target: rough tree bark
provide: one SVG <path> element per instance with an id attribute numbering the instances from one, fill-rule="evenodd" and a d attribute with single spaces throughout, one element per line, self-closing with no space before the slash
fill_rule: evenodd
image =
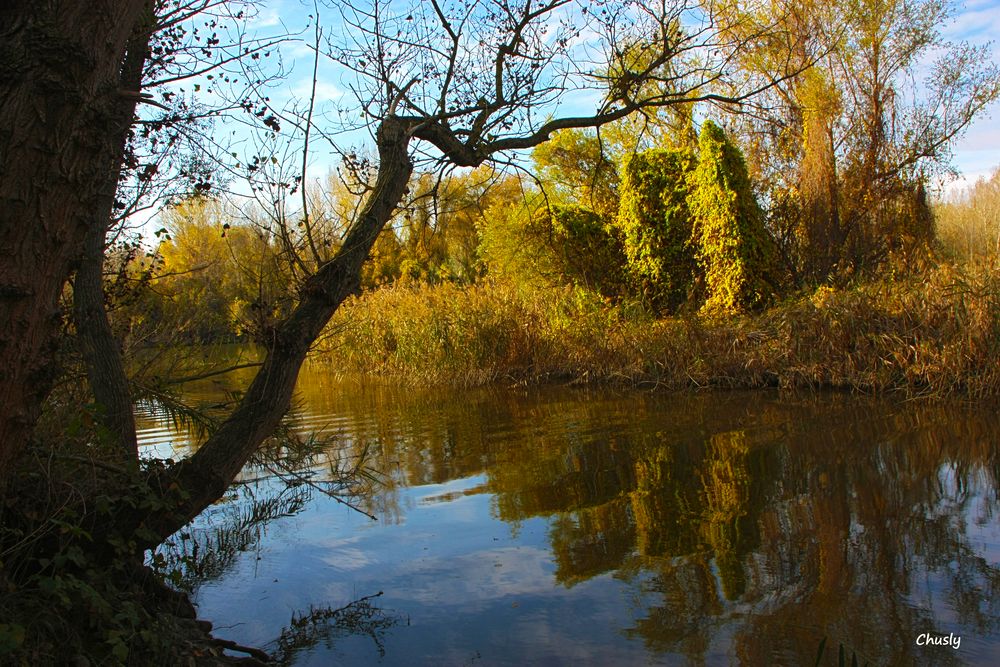
<path id="1" fill-rule="evenodd" d="M 0 487 L 9 479 L 11 463 L 28 442 L 54 378 L 54 338 L 60 323 L 58 300 L 88 229 L 93 225 L 106 178 L 105 168 L 112 164 L 118 142 L 114 120 L 120 99 L 118 80 L 128 41 L 148 6 L 147 0 L 95 0 L 83 3 L 72 0 L 6 0 L 0 10 Z"/>
<path id="2" fill-rule="evenodd" d="M 108 162 L 104 183 L 99 194 L 98 207 L 83 242 L 83 250 L 73 283 L 73 314 L 79 347 L 86 369 L 89 384 L 99 410 L 98 417 L 119 453 L 121 460 L 127 467 L 138 463 L 138 446 L 131 394 L 120 347 L 113 333 L 106 310 L 103 279 L 105 260 L 106 233 L 114 215 L 114 207 L 127 140 L 127 134 L 135 116 L 138 97 L 130 96 L 119 98 L 111 129 L 117 141 Z M 136 92 L 140 90 L 152 28 L 151 21 L 140 21 L 129 41 L 120 76 L 119 88 L 124 91 Z M 152 19 L 152 7 L 148 7 L 147 18 Z"/>

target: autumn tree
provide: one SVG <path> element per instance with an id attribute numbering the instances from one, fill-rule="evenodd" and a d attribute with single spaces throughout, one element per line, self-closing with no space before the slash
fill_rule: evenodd
<path id="1" fill-rule="evenodd" d="M 646 150 L 627 158 L 622 167 L 621 198 L 615 224 L 621 235 L 628 269 L 634 288 L 656 309 L 673 312 L 687 300 L 694 283 L 695 251 L 692 242 L 692 221 L 688 203 L 689 179 L 697 158 L 693 151 L 682 148 Z"/>
<path id="2" fill-rule="evenodd" d="M 616 153 L 597 133 L 580 130 L 564 130 L 554 134 L 551 140 L 536 147 L 532 153 L 534 172 L 547 197 L 557 204 L 583 207 L 609 218 L 613 217 L 617 209 L 619 175 L 616 166 Z"/>
<path id="3" fill-rule="evenodd" d="M 764 225 L 763 213 L 752 191 L 745 162 L 741 152 L 715 123 L 707 121 L 700 132 L 698 164 L 691 174 L 688 202 L 692 218 L 692 238 L 697 263 L 704 276 L 706 296 L 703 310 L 709 312 L 731 312 L 748 310 L 765 306 L 777 289 L 773 243 Z"/>
<path id="4" fill-rule="evenodd" d="M 843 212 L 843 221 L 856 263 L 898 247 L 930 239 L 932 232 L 924 187 L 926 175 L 947 167 L 953 141 L 1000 93 L 1000 67 L 993 63 L 985 48 L 944 42 L 940 27 L 954 16 L 955 6 L 944 0 L 905 2 L 898 0 L 854 0 L 846 5 L 848 16 L 842 45 L 833 55 L 844 102 L 844 198 L 848 205 Z M 923 68 L 925 72 L 920 90 L 913 85 Z"/>
<path id="5" fill-rule="evenodd" d="M 283 309 L 287 306 L 289 277 L 275 240 L 260 233 L 256 227 L 239 221 L 239 212 L 228 209 L 218 200 L 203 195 L 175 203 L 160 216 L 165 232 L 157 251 L 159 261 L 144 302 L 139 307 L 159 312 L 159 331 L 150 333 L 160 343 L 217 342 L 241 337 L 253 340 L 284 315 Z"/>
<path id="6" fill-rule="evenodd" d="M 792 64 L 800 73 L 777 83 L 756 100 L 754 113 L 737 115 L 727 119 L 732 130 L 747 149 L 746 158 L 753 179 L 766 194 L 769 201 L 769 223 L 776 237 L 788 268 L 799 276 L 812 276 L 820 262 L 815 256 L 825 254 L 824 242 L 838 235 L 837 227 L 836 164 L 831 162 L 836 139 L 833 135 L 840 109 L 837 89 L 822 85 L 830 79 L 827 57 L 836 46 L 843 18 L 839 5 L 808 0 L 771 0 L 761 4 L 727 3 L 723 11 L 732 18 L 728 25 L 738 35 L 753 34 L 770 25 L 779 26 L 758 49 L 743 51 L 737 56 L 750 77 L 769 79 Z"/>
<path id="7" fill-rule="evenodd" d="M 980 177 L 975 183 L 959 192 L 953 193 L 949 200 L 939 205 L 935 210 L 936 232 L 938 238 L 950 253 L 966 258 L 1000 255 L 1000 167 L 988 177 Z"/>
<path id="8" fill-rule="evenodd" d="M 759 99 L 760 112 L 733 119 L 749 143 L 752 169 L 768 189 L 772 222 L 787 253 L 788 266 L 806 280 L 822 280 L 837 266 L 871 267 L 893 249 L 926 241 L 932 233 L 924 183 L 933 174 L 949 170 L 952 145 L 1000 93 L 1000 72 L 985 47 L 945 41 L 941 27 L 954 17 L 955 5 L 947 0 L 847 0 L 821 4 L 810 0 L 778 0 L 750 8 L 734 2 L 724 9 L 736 34 L 754 33 L 777 22 L 782 25 L 760 49 L 741 51 L 740 62 L 754 76 L 769 79 L 792 64 L 803 72 L 772 87 Z"/>

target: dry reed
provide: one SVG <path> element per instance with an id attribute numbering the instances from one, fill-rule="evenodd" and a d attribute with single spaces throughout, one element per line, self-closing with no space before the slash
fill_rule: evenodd
<path id="1" fill-rule="evenodd" d="M 994 395 L 1000 393 L 1000 273 L 994 260 L 964 264 L 938 263 L 912 275 L 893 276 L 843 289 L 825 287 L 797 295 L 758 315 L 707 318 L 694 315 L 655 321 L 637 309 L 610 305 L 577 289 L 526 292 L 508 284 L 488 282 L 469 287 L 449 285 L 385 288 L 356 298 L 340 309 L 316 357 L 343 374 L 377 375 L 412 384 L 451 384 L 467 386 L 495 383 L 534 383 L 554 380 L 660 386 L 665 388 L 706 387 L 752 388 L 766 386 L 855 389 L 868 392 L 901 391 L 911 395 Z"/>

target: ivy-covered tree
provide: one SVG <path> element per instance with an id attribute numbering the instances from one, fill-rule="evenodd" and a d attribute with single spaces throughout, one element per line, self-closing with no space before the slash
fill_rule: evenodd
<path id="1" fill-rule="evenodd" d="M 700 131 L 698 164 L 690 177 L 690 193 L 688 198 L 693 224 L 692 239 L 696 247 L 695 255 L 699 270 L 703 272 L 707 299 L 703 306 L 703 312 L 736 312 L 755 309 L 765 305 L 774 291 L 775 255 L 773 242 L 764 226 L 764 215 L 752 191 L 745 161 L 741 152 L 726 136 L 723 130 L 712 121 L 706 121 Z"/>
<path id="2" fill-rule="evenodd" d="M 694 252 L 691 245 L 692 223 L 687 201 L 688 193 L 688 178 L 695 165 L 695 154 L 687 149 L 655 149 L 636 154 L 626 160 L 621 171 L 621 196 L 615 224 L 621 235 L 630 279 L 640 293 L 654 308 L 668 312 L 676 310 L 688 297 L 695 267 Z"/>
<path id="3" fill-rule="evenodd" d="M 814 67 L 801 76 L 797 90 L 797 100 L 800 105 L 801 134 L 797 189 L 798 218 L 794 231 L 798 254 L 797 270 L 807 279 L 821 280 L 827 276 L 839 260 L 844 238 L 844 231 L 841 224 L 835 130 L 835 126 L 841 106 L 839 93 L 829 75 L 821 67 Z"/>

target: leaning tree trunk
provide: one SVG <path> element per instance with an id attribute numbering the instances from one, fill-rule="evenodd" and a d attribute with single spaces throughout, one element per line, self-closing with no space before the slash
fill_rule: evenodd
<path id="1" fill-rule="evenodd" d="M 165 492 L 173 494 L 168 504 L 171 508 L 153 516 L 137 517 L 163 540 L 222 496 L 250 457 L 273 432 L 288 409 L 299 371 L 310 347 L 341 303 L 358 288 L 361 268 L 377 238 L 402 198 L 413 169 L 408 153 L 409 125 L 392 115 L 381 121 L 376 137 L 379 153 L 378 178 L 357 222 L 348 234 L 338 255 L 312 275 L 303 286 L 297 307 L 272 333 L 265 360 L 239 405 L 230 416 L 195 454 L 177 464 L 164 485 Z"/>
<path id="2" fill-rule="evenodd" d="M 118 77 L 128 40 L 148 5 L 148 0 L 49 0 L 4 0 L 0 7 L 0 487 L 8 480 L 12 460 L 23 450 L 32 433 L 55 374 L 54 360 L 55 336 L 60 326 L 59 298 L 74 260 L 79 257 L 84 237 L 93 220 L 118 141 L 113 115 L 119 100 Z"/>

